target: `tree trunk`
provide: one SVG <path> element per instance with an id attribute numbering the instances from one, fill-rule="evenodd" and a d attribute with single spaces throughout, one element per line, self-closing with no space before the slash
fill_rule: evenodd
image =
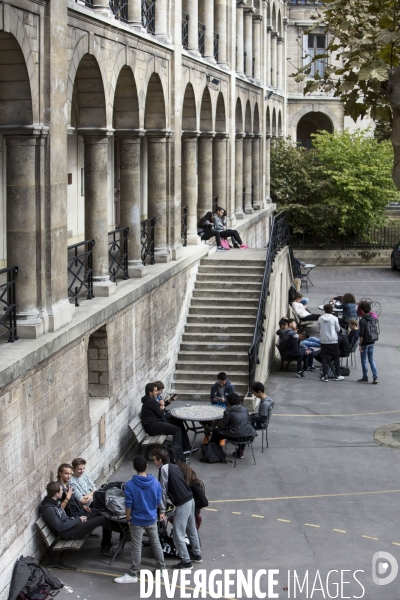
<path id="1" fill-rule="evenodd" d="M 400 189 L 400 67 L 396 67 L 393 71 L 389 78 L 389 82 L 387 94 L 393 113 L 392 142 L 394 154 L 394 159 L 392 177 L 397 188 Z"/>

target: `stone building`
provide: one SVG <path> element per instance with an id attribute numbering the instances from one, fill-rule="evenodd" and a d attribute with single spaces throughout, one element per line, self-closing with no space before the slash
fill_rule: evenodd
<path id="1" fill-rule="evenodd" d="M 13 563 L 18 556 L 41 551 L 34 525 L 37 507 L 47 482 L 56 476 L 57 464 L 84 454 L 95 480 L 108 476 L 133 445 L 126 423 L 137 412 L 145 382 L 156 379 L 171 380 L 199 263 L 209 250 L 197 237 L 196 220 L 215 204 L 225 207 L 230 224 L 238 228 L 248 245 L 262 248 L 267 244 L 273 207 L 269 198 L 269 155 L 271 140 L 288 132 L 298 135 L 305 116 L 314 123 L 322 112 L 335 128 L 343 126 L 337 101 L 330 98 L 303 100 L 300 87 L 287 77 L 289 54 L 294 62 L 306 17 L 299 1 L 288 5 L 282 0 L 100 0 L 3 0 L 0 5 L 0 300 L 7 316 L 15 292 L 18 342 L 5 343 L 16 334 L 5 329 L 8 320 L 0 320 L 1 492 L 3 509 L 0 523 L 1 555 L 0 598 L 6 598 Z M 279 293 L 273 304 L 278 315 L 285 309 L 287 271 L 282 262 Z"/>

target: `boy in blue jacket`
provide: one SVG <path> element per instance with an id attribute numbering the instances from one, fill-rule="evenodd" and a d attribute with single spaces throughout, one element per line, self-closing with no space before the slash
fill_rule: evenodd
<path id="1" fill-rule="evenodd" d="M 138 579 L 138 573 L 141 561 L 142 539 L 144 532 L 148 536 L 158 569 L 165 569 L 164 554 L 159 540 L 157 526 L 157 509 L 162 497 L 162 489 L 158 480 L 146 472 L 148 465 L 146 459 L 142 456 L 135 456 L 133 466 L 137 473 L 125 486 L 125 500 L 126 520 L 130 522 L 131 544 L 131 556 L 132 564 L 129 573 L 115 579 L 115 583 L 136 583 Z"/>

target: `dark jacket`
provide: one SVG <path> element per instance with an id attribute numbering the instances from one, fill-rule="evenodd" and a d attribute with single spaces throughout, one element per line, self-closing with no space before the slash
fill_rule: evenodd
<path id="1" fill-rule="evenodd" d="M 152 423 L 157 422 L 164 419 L 164 411 L 160 407 L 158 401 L 154 398 L 148 397 L 145 401 L 142 408 L 141 415 L 141 420 L 144 428 Z"/>
<path id="2" fill-rule="evenodd" d="M 239 404 L 240 405 L 228 406 L 225 412 L 219 428 L 219 432 L 227 437 L 249 436 L 254 434 L 255 432 L 249 421 L 249 416 L 247 408 Z"/>
<path id="3" fill-rule="evenodd" d="M 43 518 L 53 532 L 60 534 L 73 528 L 82 523 L 81 519 L 78 517 L 68 517 L 64 510 L 60 507 L 60 502 L 52 499 L 46 496 L 40 504 L 39 510 Z"/>
<path id="4" fill-rule="evenodd" d="M 348 357 L 351 351 L 351 345 L 347 335 L 343 334 L 338 334 L 338 341 L 340 353 L 341 358 L 342 357 Z"/>
<path id="5" fill-rule="evenodd" d="M 358 329 L 356 330 L 350 330 L 349 335 L 348 333 L 348 338 L 351 348 L 354 348 L 360 337 L 360 333 Z"/>
<path id="6" fill-rule="evenodd" d="M 352 318 L 357 318 L 357 305 L 352 303 L 348 303 L 344 304 L 336 304 L 336 308 L 341 309 L 343 309 L 342 319 L 347 321 L 348 320 Z"/>
<path id="7" fill-rule="evenodd" d="M 199 483 L 197 480 L 193 480 L 190 487 L 192 491 L 195 503 L 195 515 L 199 514 L 201 509 L 208 506 L 208 500 L 205 494 L 204 484 Z"/>
<path id="8" fill-rule="evenodd" d="M 62 582 L 51 574 L 45 567 L 41 566 L 36 558 L 29 556 L 21 557 L 16 561 L 13 572 L 9 592 L 8 600 L 17 600 L 21 592 L 25 594 L 29 594 L 34 590 L 47 583 L 52 589 L 58 589 L 63 587 Z"/>
<path id="9" fill-rule="evenodd" d="M 175 506 L 180 506 L 193 499 L 193 492 L 186 483 L 181 469 L 176 465 L 169 463 L 162 465 L 159 469 L 159 479 L 162 489 L 162 498 L 159 506 L 160 512 L 165 512 L 167 499 L 168 496 Z"/>
<path id="10" fill-rule="evenodd" d="M 363 315 L 359 323 L 360 338 L 363 338 L 362 345 L 362 346 L 371 345 L 375 343 L 374 341 L 369 341 L 368 339 L 364 339 L 368 336 L 367 326 L 367 322 L 370 321 L 376 321 L 376 319 L 370 314 L 365 314 L 367 315 Z"/>
<path id="11" fill-rule="evenodd" d="M 284 335 L 280 339 L 278 347 L 283 357 L 294 354 L 299 354 L 300 350 L 300 345 L 299 347 L 300 341 L 298 335 L 293 329 L 289 328 L 290 329 L 285 330 Z"/>
<path id="12" fill-rule="evenodd" d="M 65 508 L 65 512 L 68 517 L 72 517 L 87 516 L 86 510 L 85 511 L 77 498 L 74 493 L 73 493 L 70 499 Z M 63 495 L 60 502 L 61 504 L 65 500 L 67 489 L 60 481 L 63 491 Z"/>
<path id="13" fill-rule="evenodd" d="M 210 400 L 212 404 L 218 404 L 215 399 L 215 395 L 219 398 L 220 394 L 218 382 L 216 382 L 211 386 L 210 395 Z M 230 393 L 235 393 L 235 389 L 231 382 L 228 379 L 226 382 L 224 396 L 225 400 Z"/>

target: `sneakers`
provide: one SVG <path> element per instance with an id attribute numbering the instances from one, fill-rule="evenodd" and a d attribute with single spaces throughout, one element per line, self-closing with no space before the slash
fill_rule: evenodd
<path id="1" fill-rule="evenodd" d="M 356 381 L 363 383 L 368 383 L 368 377 L 367 379 L 363 378 L 360 379 Z"/>
<path id="2" fill-rule="evenodd" d="M 307 370 L 307 372 L 311 372 L 312 373 L 316 371 L 318 369 L 314 366 L 310 367 L 308 367 Z"/>
<path id="3" fill-rule="evenodd" d="M 240 247 L 240 249 L 249 249 L 249 248 L 246 244 L 242 244 L 238 247 Z"/>
<path id="4" fill-rule="evenodd" d="M 320 378 L 322 382 L 329 382 L 329 380 L 327 376 L 323 376 Z"/>
<path id="5" fill-rule="evenodd" d="M 101 554 L 105 556 L 111 557 L 115 556 L 114 555 L 115 550 L 112 547 L 108 546 L 105 546 L 101 547 Z M 120 551 L 116 556 L 116 558 L 118 558 L 122 556 L 122 554 Z"/>
<path id="6" fill-rule="evenodd" d="M 305 376 L 304 371 L 300 371 L 296 373 L 296 376 L 300 378 L 305 378 Z"/>
<path id="7" fill-rule="evenodd" d="M 138 577 L 136 576 L 132 576 L 126 573 L 122 576 L 114 579 L 114 582 L 120 584 L 133 583 L 137 583 L 138 581 Z"/>
<path id="8" fill-rule="evenodd" d="M 176 564 L 171 567 L 172 569 L 176 570 L 180 569 L 181 570 L 188 570 L 193 568 L 193 566 L 191 562 L 189 561 L 186 562 L 182 560 L 180 563 Z"/>
<path id="9" fill-rule="evenodd" d="M 218 248 L 217 246 L 217 251 L 227 251 L 228 249 L 221 246 L 219 246 Z"/>
<path id="10" fill-rule="evenodd" d="M 375 376 L 372 382 L 373 383 L 378 383 L 378 378 L 376 377 Z"/>
<path id="11" fill-rule="evenodd" d="M 235 452 L 235 450 L 232 454 L 232 456 L 233 456 L 239 459 L 243 459 L 244 457 L 244 453 L 242 452 Z"/>
<path id="12" fill-rule="evenodd" d="M 202 563 L 203 561 L 202 557 L 203 556 L 199 555 L 190 554 L 190 558 L 192 562 L 197 563 Z"/>
<path id="13" fill-rule="evenodd" d="M 337 377 L 335 377 L 335 381 L 339 381 L 344 380 L 344 376 L 340 376 L 340 375 Z"/>

